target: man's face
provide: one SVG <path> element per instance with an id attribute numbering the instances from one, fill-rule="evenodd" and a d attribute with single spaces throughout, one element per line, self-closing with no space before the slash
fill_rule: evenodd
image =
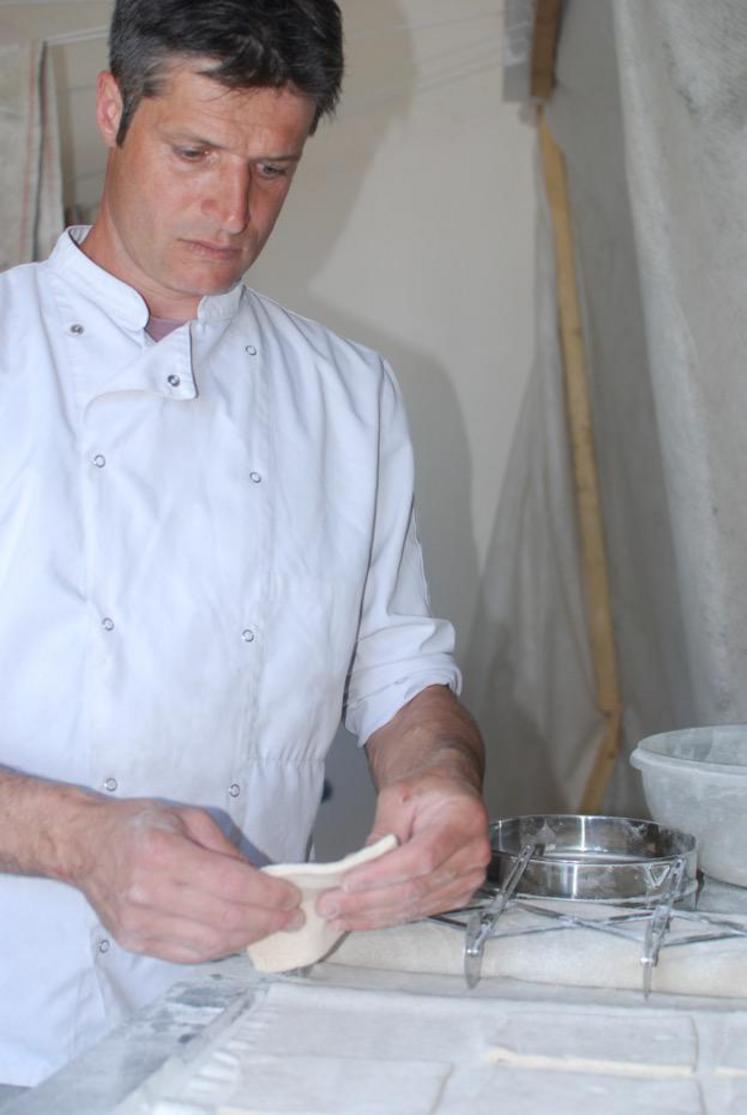
<path id="1" fill-rule="evenodd" d="M 122 107 L 118 86 L 109 73 L 99 78 L 97 109 L 99 127 L 110 152 L 99 220 L 85 243 L 85 250 L 97 263 L 138 289 L 157 317 L 193 317 L 201 296 L 228 291 L 261 253 L 283 205 L 315 116 L 314 102 L 287 89 L 229 90 L 197 72 L 209 65 L 209 60 L 172 64 L 162 95 L 141 100 L 121 148 L 115 145 Z"/>

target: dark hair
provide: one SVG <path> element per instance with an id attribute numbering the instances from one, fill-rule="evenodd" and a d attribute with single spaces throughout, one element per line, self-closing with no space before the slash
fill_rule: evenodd
<path id="1" fill-rule="evenodd" d="M 343 72 L 342 19 L 336 0 L 117 0 L 112 18 L 110 44 L 110 68 L 119 85 L 124 104 L 117 140 L 121 145 L 134 113 L 143 97 L 157 96 L 163 89 L 168 63 L 179 56 L 211 58 L 217 63 L 202 72 L 228 88 L 272 87 L 278 89 L 288 86 L 316 101 L 317 109 L 312 131 L 324 115 L 333 112 L 339 98 Z"/>

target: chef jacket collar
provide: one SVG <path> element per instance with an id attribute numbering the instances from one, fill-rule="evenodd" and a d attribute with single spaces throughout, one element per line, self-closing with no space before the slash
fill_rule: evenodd
<path id="1" fill-rule="evenodd" d="M 135 330 L 145 329 L 150 315 L 146 302 L 137 291 L 92 261 L 80 248 L 92 226 L 73 226 L 62 234 L 49 258 L 50 266 L 64 276 L 66 281 L 81 289 L 98 304 L 104 304 L 112 317 L 118 319 L 125 327 Z M 243 284 L 240 280 L 232 289 L 225 293 L 203 297 L 198 307 L 197 321 L 206 322 L 231 319 L 237 313 L 243 290 Z"/>

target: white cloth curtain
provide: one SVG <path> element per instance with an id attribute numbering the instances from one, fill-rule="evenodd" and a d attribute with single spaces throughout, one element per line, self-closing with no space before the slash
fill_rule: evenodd
<path id="1" fill-rule="evenodd" d="M 697 723 L 718 723 L 747 720 L 747 490 L 745 479 L 747 250 L 747 8 L 742 0 L 657 0 L 656 4 L 627 0 L 613 5 L 625 127 L 628 183 L 631 198 L 654 402 L 674 552 L 671 574 L 680 588 L 687 694 L 674 693 L 676 708 L 690 707 Z"/>
<path id="2" fill-rule="evenodd" d="M 584 308 L 594 419 L 624 704 L 623 751 L 606 802 L 611 813 L 640 813 L 644 807 L 638 778 L 626 758 L 642 735 L 688 725 L 747 721 L 747 485 L 743 479 L 747 389 L 744 349 L 747 287 L 747 9 L 741 0 L 566 0 L 558 63 L 558 87 L 550 108 L 550 124 L 567 160 Z M 591 675 L 579 615 L 578 580 L 569 563 L 575 541 L 575 511 L 558 445 L 563 405 L 550 304 L 549 241 L 542 233 L 543 281 L 539 310 L 537 364 L 502 501 L 473 647 L 473 706 L 487 733 L 491 756 L 487 792 L 493 812 L 539 811 L 579 804 L 579 789 L 595 745 Z"/>
<path id="3" fill-rule="evenodd" d="M 0 150 L 4 153 L 0 163 L 0 270 L 47 256 L 63 227 L 63 215 L 60 146 L 54 81 L 49 53 L 42 42 L 0 44 Z"/>
<path id="4" fill-rule="evenodd" d="M 594 704 L 594 677 L 588 644 L 564 408 L 562 369 L 558 340 L 552 238 L 547 211 L 542 206 L 538 223 L 536 308 L 537 312 L 536 355 L 512 448 L 488 556 L 477 621 L 467 662 L 465 695 L 485 734 L 488 753 L 486 796 L 493 817 L 536 812 L 574 812 L 580 799 L 602 723 Z"/>

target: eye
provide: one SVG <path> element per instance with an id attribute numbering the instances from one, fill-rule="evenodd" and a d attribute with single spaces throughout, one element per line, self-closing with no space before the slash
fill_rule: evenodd
<path id="1" fill-rule="evenodd" d="M 204 158 L 207 154 L 206 148 L 195 148 L 185 147 L 183 148 L 175 148 L 174 150 L 178 157 L 188 162 L 197 162 Z"/>
<path id="2" fill-rule="evenodd" d="M 288 176 L 288 170 L 287 166 L 268 163 L 259 163 L 258 168 L 261 175 L 268 180 L 272 180 Z"/>

